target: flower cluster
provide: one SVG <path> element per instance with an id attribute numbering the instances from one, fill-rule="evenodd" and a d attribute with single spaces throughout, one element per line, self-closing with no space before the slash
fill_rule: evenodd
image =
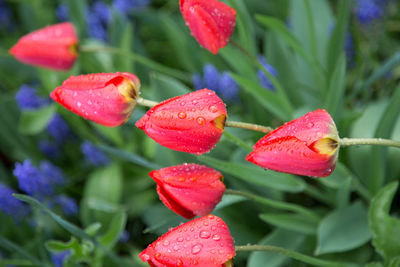
<path id="1" fill-rule="evenodd" d="M 59 187 L 66 185 L 66 179 L 61 169 L 49 162 L 43 160 L 40 164 L 40 168 L 35 167 L 30 160 L 26 160 L 21 163 L 16 163 L 13 172 L 18 181 L 18 185 L 20 189 L 30 195 L 40 199 L 47 200 L 51 203 L 59 205 L 68 215 L 76 214 L 77 210 L 77 206 L 74 199 L 64 196 L 59 199 L 53 195 Z"/>
<path id="2" fill-rule="evenodd" d="M 26 215 L 27 215 L 29 211 L 25 205 L 20 201 L 13 197 L 12 194 L 16 193 L 16 191 L 15 191 L 9 187 L 1 183 L 0 184 L 0 212 L 1 212 L 9 216 L 12 216 L 14 220 L 18 220 L 22 218 Z"/>
<path id="3" fill-rule="evenodd" d="M 388 2 L 388 0 L 359 0 L 356 2 L 356 6 L 354 11 L 356 15 L 358 20 L 361 24 L 366 25 L 370 24 L 379 19 L 384 15 L 384 11 L 385 7 Z"/>
<path id="4" fill-rule="evenodd" d="M 235 80 L 231 76 L 226 70 L 220 73 L 214 65 L 210 64 L 206 64 L 203 69 L 203 76 L 200 74 L 194 74 L 192 78 L 193 80 L 194 89 L 198 90 L 200 89 L 207 88 L 214 91 L 225 100 L 229 100 L 234 101 L 238 99 L 239 87 Z"/>

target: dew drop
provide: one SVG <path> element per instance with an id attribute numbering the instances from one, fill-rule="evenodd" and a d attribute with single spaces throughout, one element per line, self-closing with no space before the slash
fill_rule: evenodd
<path id="1" fill-rule="evenodd" d="M 180 112 L 179 111 L 178 116 L 180 119 L 185 119 L 187 116 L 185 112 Z"/>
<path id="2" fill-rule="evenodd" d="M 200 244 L 196 244 L 198 245 L 194 245 L 192 248 L 191 253 L 196 255 L 196 254 L 200 253 L 201 249 L 202 249 L 202 245 Z"/>
<path id="3" fill-rule="evenodd" d="M 206 231 L 201 231 L 199 235 L 200 237 L 200 238 L 204 239 L 208 239 L 210 236 L 211 235 L 210 232 Z"/>
<path id="4" fill-rule="evenodd" d="M 314 127 L 314 123 L 310 122 L 307 124 L 308 128 L 310 128 Z"/>
<path id="5" fill-rule="evenodd" d="M 183 266 L 183 264 L 182 260 L 178 259 L 176 263 L 176 266 L 181 267 L 179 266 Z"/>
<path id="6" fill-rule="evenodd" d="M 213 235 L 212 239 L 215 241 L 219 241 L 220 239 L 220 235 L 216 234 L 214 235 Z"/>
<path id="7" fill-rule="evenodd" d="M 81 105 L 81 102 L 77 102 L 77 106 L 80 107 L 81 107 L 82 103 Z"/>
<path id="8" fill-rule="evenodd" d="M 218 110 L 217 106 L 213 105 L 210 105 L 212 106 L 208 106 L 210 107 L 208 108 L 210 112 L 213 112 L 214 113 L 218 111 Z"/>
<path id="9" fill-rule="evenodd" d="M 164 246 L 168 246 L 169 245 L 169 241 L 164 241 L 163 244 Z"/>
<path id="10" fill-rule="evenodd" d="M 199 125 L 204 125 L 205 123 L 205 118 L 201 117 L 198 117 L 196 120 Z"/>

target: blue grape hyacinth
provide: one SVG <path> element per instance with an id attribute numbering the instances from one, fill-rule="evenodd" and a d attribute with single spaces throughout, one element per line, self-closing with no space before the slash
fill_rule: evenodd
<path id="1" fill-rule="evenodd" d="M 12 194 L 17 193 L 17 192 L 12 189 L 4 184 L 0 183 L 0 212 L 12 217 L 14 220 L 18 220 L 26 216 L 29 211 L 27 207 L 20 201 L 14 197 L 13 196 Z"/>
<path id="2" fill-rule="evenodd" d="M 51 158 L 56 158 L 60 156 L 61 152 L 59 145 L 57 143 L 45 140 L 42 140 L 38 142 L 38 148 L 42 154 L 43 153 L 46 157 Z"/>
<path id="3" fill-rule="evenodd" d="M 83 154 L 87 162 L 94 166 L 102 166 L 106 165 L 110 163 L 110 159 L 104 152 L 100 150 L 92 143 L 88 141 L 86 141 L 81 144 L 81 151 Z"/>
<path id="4" fill-rule="evenodd" d="M 46 128 L 49 135 L 53 137 L 58 143 L 63 143 L 67 140 L 73 136 L 72 132 L 70 128 L 64 119 L 59 114 L 55 114 L 50 121 Z"/>
<path id="5" fill-rule="evenodd" d="M 356 5 L 354 11 L 357 18 L 360 24 L 367 25 L 372 23 L 382 18 L 383 17 L 388 0 L 357 0 Z"/>
<path id="6" fill-rule="evenodd" d="M 269 90 L 275 90 L 274 86 L 273 85 L 267 75 L 262 70 L 258 70 L 257 73 L 258 78 L 261 86 Z M 266 71 L 272 75 L 272 76 L 277 77 L 278 74 L 274 67 L 267 63 L 267 62 L 264 56 L 261 55 L 257 57 L 260 63 L 265 69 Z"/>
<path id="7" fill-rule="evenodd" d="M 64 185 L 66 181 L 61 169 L 54 165 L 48 162 L 42 162 L 40 168 L 33 166 L 30 160 L 26 160 L 21 163 L 16 163 L 13 172 L 14 176 L 17 178 L 19 187 L 21 190 L 32 196 L 38 197 L 39 199 L 52 195 L 54 192 L 56 187 Z"/>
<path id="8" fill-rule="evenodd" d="M 50 100 L 46 98 L 41 97 L 37 95 L 37 90 L 34 88 L 25 84 L 20 87 L 18 92 L 16 93 L 15 98 L 18 105 L 21 110 L 34 110 L 49 104 Z"/>
<path id="9" fill-rule="evenodd" d="M 114 0 L 113 2 L 113 6 L 116 10 L 125 15 L 135 9 L 139 9 L 147 7 L 150 3 L 150 0 Z"/>
<path id="10" fill-rule="evenodd" d="M 53 199 L 52 204 L 58 205 L 62 209 L 63 213 L 69 216 L 76 215 L 78 212 L 78 206 L 75 200 L 75 199 L 72 198 L 65 195 L 60 195 L 58 196 L 57 196 Z"/>
<path id="11" fill-rule="evenodd" d="M 62 267 L 64 266 L 64 262 L 66 259 L 71 253 L 71 251 L 67 250 L 66 251 L 60 252 L 51 252 L 51 257 L 52 263 L 53 263 L 55 267 Z"/>
<path id="12" fill-rule="evenodd" d="M 214 65 L 210 64 L 206 64 L 203 68 L 203 77 L 201 74 L 197 73 L 192 76 L 193 85 L 196 90 L 206 88 L 214 91 L 221 97 L 226 100 L 234 101 L 238 100 L 239 87 L 235 80 L 233 79 L 227 71 L 220 73 Z"/>
<path id="13" fill-rule="evenodd" d="M 89 36 L 100 40 L 107 41 L 108 37 L 108 31 L 107 33 L 109 23 L 111 18 L 111 12 L 109 6 L 105 3 L 101 1 L 96 1 L 91 8 L 87 11 L 87 20 L 88 30 Z"/>

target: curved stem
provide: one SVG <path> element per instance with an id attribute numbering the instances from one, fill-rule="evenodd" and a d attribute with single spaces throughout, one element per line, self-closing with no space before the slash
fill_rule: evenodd
<path id="1" fill-rule="evenodd" d="M 278 209 L 290 211 L 305 215 L 305 216 L 310 217 L 314 219 L 319 220 L 320 218 L 318 215 L 311 211 L 298 205 L 288 203 L 280 201 L 270 199 L 263 197 L 250 193 L 234 190 L 230 189 L 226 189 L 224 194 L 227 194 L 241 196 L 267 206 Z"/>
<path id="2" fill-rule="evenodd" d="M 273 129 L 270 127 L 268 127 L 260 125 L 248 123 L 235 121 L 226 121 L 225 123 L 225 127 L 233 127 L 245 129 L 267 133 L 271 132 Z"/>
<path id="3" fill-rule="evenodd" d="M 341 138 L 339 142 L 341 147 L 342 146 L 346 146 L 363 145 L 376 145 L 383 146 L 396 147 L 400 148 L 400 142 L 398 141 L 388 139 L 376 138 Z"/>
<path id="4" fill-rule="evenodd" d="M 119 49 L 119 48 L 107 46 L 81 46 L 79 49 L 80 52 L 103 52 L 115 54 L 129 58 L 138 63 L 148 67 L 159 72 L 169 75 L 186 82 L 191 82 L 191 76 L 179 70 L 173 69 L 165 66 L 147 58 L 132 52 Z"/>
<path id="5" fill-rule="evenodd" d="M 158 103 L 158 102 L 142 98 L 143 97 L 138 97 L 137 102 L 138 105 L 140 105 L 152 108 L 153 107 L 157 105 Z"/>
<path id="6" fill-rule="evenodd" d="M 313 257 L 294 251 L 288 250 L 284 248 L 274 246 L 266 245 L 247 245 L 243 246 L 235 246 L 236 252 L 247 251 L 257 251 L 272 252 L 284 255 L 302 262 L 316 266 L 333 267 L 340 267 L 338 266 L 344 267 L 357 266 L 357 264 L 344 262 L 337 262 L 320 259 Z"/>

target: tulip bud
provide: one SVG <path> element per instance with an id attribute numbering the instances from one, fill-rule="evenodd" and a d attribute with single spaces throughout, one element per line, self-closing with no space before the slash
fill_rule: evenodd
<path id="1" fill-rule="evenodd" d="M 185 223 L 171 230 L 159 238 L 139 254 L 142 261 L 146 262 L 153 267 L 173 266 L 182 267 L 217 267 L 232 266 L 230 261 L 235 255 L 234 241 L 225 222 L 217 216 L 211 215 L 201 217 Z"/>
<path id="2" fill-rule="evenodd" d="M 100 73 L 96 74 L 92 74 L 76 76 L 72 76 L 63 82 L 63 84 L 55 89 L 50 96 L 52 99 L 71 111 L 85 118 L 93 121 L 102 125 L 111 127 L 120 125 L 126 122 L 132 114 L 135 107 L 140 88 L 140 81 L 134 74 L 128 73 Z"/>
<path id="3" fill-rule="evenodd" d="M 224 126 L 227 115 L 226 107 L 222 101 L 213 91 L 207 89 L 203 89 L 197 91 L 163 101 L 149 110 L 140 120 L 136 122 L 136 126 L 144 131 L 151 138 L 161 145 L 177 151 L 200 154 L 210 151 L 216 144 L 219 140 L 224 130 Z"/>
<path id="4" fill-rule="evenodd" d="M 287 123 L 266 135 L 255 144 L 254 149 L 245 159 L 264 168 L 267 168 L 272 170 L 300 175 L 320 177 L 325 177 L 331 174 L 335 167 L 338 155 L 339 141 L 338 133 L 334 122 L 330 115 L 324 110 L 315 110 L 299 118 Z"/>
<path id="5" fill-rule="evenodd" d="M 191 29 L 191 33 L 196 39 L 200 45 L 208 50 L 213 54 L 217 54 L 219 49 L 225 47 L 229 41 L 230 37 L 233 33 L 236 21 L 236 10 L 217 0 L 180 0 L 180 9 L 187 26 Z"/>
<path id="6" fill-rule="evenodd" d="M 210 213 L 220 201 L 225 190 L 225 186 L 222 181 L 223 177 L 221 173 L 211 168 L 201 165 L 184 163 L 183 165 L 169 167 L 150 172 L 149 175 L 157 182 L 157 191 L 162 202 L 169 208 L 176 213 L 188 219 L 190 219 L 196 216 L 203 216 Z"/>
<path id="7" fill-rule="evenodd" d="M 45 27 L 45 28 L 37 30 L 26 35 L 19 39 L 19 41 L 8 51 L 20 61 L 27 64 L 63 71 L 70 69 L 74 63 L 78 55 L 77 50 L 78 40 L 75 29 L 72 23 L 66 22 Z"/>

